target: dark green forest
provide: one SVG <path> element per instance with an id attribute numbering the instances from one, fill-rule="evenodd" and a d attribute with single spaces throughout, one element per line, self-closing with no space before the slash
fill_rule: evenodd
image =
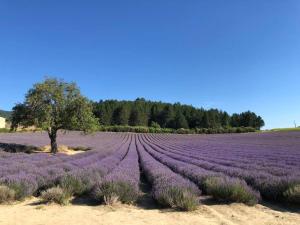
<path id="1" fill-rule="evenodd" d="M 187 129 L 202 128 L 219 128 L 242 127 L 251 127 L 258 130 L 265 124 L 261 117 L 250 111 L 239 113 L 235 113 L 231 115 L 224 111 L 217 109 L 212 109 L 196 108 L 190 105 L 186 105 L 178 103 L 173 104 L 146 100 L 143 98 L 139 98 L 134 101 L 102 100 L 98 102 L 93 102 L 93 110 L 95 115 L 99 120 L 101 125 L 106 126 L 113 126 L 117 125 L 126 126 L 138 126 L 160 128 L 167 128 L 178 129 L 183 128 Z"/>

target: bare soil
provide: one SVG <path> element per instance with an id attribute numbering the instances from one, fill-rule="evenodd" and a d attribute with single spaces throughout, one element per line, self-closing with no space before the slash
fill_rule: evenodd
<path id="1" fill-rule="evenodd" d="M 58 147 L 58 151 L 59 153 L 63 153 L 68 155 L 72 155 L 85 152 L 86 151 L 74 149 L 77 147 L 71 147 L 64 145 L 59 145 Z M 51 153 L 51 146 L 49 145 L 45 145 L 47 146 L 40 147 L 38 151 L 34 151 L 35 153 L 39 153 L 43 152 L 44 153 Z"/>
<path id="2" fill-rule="evenodd" d="M 84 225 L 116 225 L 120 224 L 125 225 L 141 225 L 145 224 L 152 225 L 197 225 L 201 224 L 206 225 L 241 225 L 239 224 L 248 225 L 300 225 L 300 209 L 292 209 L 282 208 L 278 206 L 270 205 L 258 205 L 251 207 L 241 204 L 217 204 L 209 203 L 200 205 L 197 211 L 191 212 L 180 212 L 168 209 L 160 209 L 143 206 L 131 206 L 118 204 L 114 206 L 93 205 L 83 201 L 78 201 L 66 206 L 61 206 L 54 204 L 47 205 L 40 203 L 38 198 L 32 198 L 23 202 L 9 205 L 0 205 L 0 225 Z"/>

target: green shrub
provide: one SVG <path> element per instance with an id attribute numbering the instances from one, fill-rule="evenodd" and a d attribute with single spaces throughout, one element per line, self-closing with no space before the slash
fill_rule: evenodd
<path id="1" fill-rule="evenodd" d="M 84 170 L 73 171 L 72 173 L 66 174 L 60 178 L 59 183 L 60 187 L 71 195 L 79 195 L 77 196 L 83 195 L 91 191 L 94 185 L 101 180 L 101 174 L 98 172 L 94 170 L 88 170 L 82 169 Z"/>
<path id="2" fill-rule="evenodd" d="M 284 198 L 286 201 L 291 203 L 300 204 L 300 184 L 297 184 L 291 187 L 283 193 Z"/>
<path id="3" fill-rule="evenodd" d="M 70 174 L 66 174 L 60 179 L 59 184 L 59 185 L 63 190 L 71 195 L 80 195 L 84 193 L 85 191 L 85 185 L 84 185 L 79 177 L 73 176 Z"/>
<path id="4" fill-rule="evenodd" d="M 162 127 L 156 122 L 152 121 L 150 127 L 158 129 Z"/>
<path id="5" fill-rule="evenodd" d="M 252 205 L 256 204 L 260 200 L 260 196 L 259 193 L 250 188 L 245 182 L 245 181 L 235 178 L 219 177 L 208 177 L 204 182 L 204 187 L 207 194 L 210 195 L 217 200 L 233 202 L 237 202 L 244 203 L 248 205 Z"/>
<path id="6" fill-rule="evenodd" d="M 6 179 L 3 183 L 4 185 L 8 187 L 15 192 L 15 199 L 18 200 L 24 200 L 26 197 L 31 196 L 37 192 L 38 186 L 37 182 L 31 177 L 28 174 L 28 177 L 24 177 L 17 180 L 13 179 Z"/>
<path id="7" fill-rule="evenodd" d="M 122 126 L 118 125 L 112 126 L 101 126 L 98 131 L 113 132 L 125 132 L 146 133 L 167 133 L 188 134 L 208 134 L 229 133 L 236 133 L 255 132 L 256 130 L 257 129 L 250 127 L 231 127 L 221 128 L 223 127 L 217 128 L 204 128 L 186 129 L 182 128 L 175 130 L 177 129 L 167 128 L 160 128 L 158 124 L 154 122 L 152 123 L 151 123 L 150 127 L 140 126 Z"/>
<path id="8" fill-rule="evenodd" d="M 0 187 L 0 204 L 3 203 L 7 203 L 12 201 L 15 200 L 15 191 L 6 186 L 2 185 Z"/>
<path id="9" fill-rule="evenodd" d="M 218 128 L 195 128 L 195 133 L 200 134 L 214 134 L 231 133 L 240 133 L 255 132 L 256 130 L 255 128 L 251 127 L 226 127 L 224 128 L 220 127 Z"/>
<path id="10" fill-rule="evenodd" d="M 54 187 L 42 192 L 41 195 L 42 200 L 46 202 L 47 203 L 55 203 L 63 205 L 66 205 L 69 201 L 70 197 L 71 198 L 70 194 L 61 188 L 59 187 Z"/>
<path id="11" fill-rule="evenodd" d="M 117 200 L 123 203 L 129 204 L 135 202 L 139 196 L 139 192 L 138 191 L 134 186 L 127 182 L 119 181 L 103 181 L 105 182 L 98 183 L 95 187 L 93 193 L 95 200 L 103 202 L 106 204 L 111 204 L 113 203 Z"/>
<path id="12" fill-rule="evenodd" d="M 180 134 L 189 134 L 193 133 L 193 130 L 190 129 L 180 128 L 176 130 L 175 133 Z"/>
<path id="13" fill-rule="evenodd" d="M 197 196 L 190 191 L 189 190 L 180 188 L 172 187 L 173 188 L 168 188 L 157 197 L 157 202 L 163 206 L 175 208 L 184 211 L 191 211 L 196 209 L 199 204 L 199 201 Z"/>

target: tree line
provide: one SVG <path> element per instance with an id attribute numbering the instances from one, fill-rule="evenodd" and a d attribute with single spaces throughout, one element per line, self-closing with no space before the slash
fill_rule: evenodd
<path id="1" fill-rule="evenodd" d="M 198 108 L 188 105 L 177 103 L 173 104 L 146 100 L 143 98 L 138 98 L 134 101 L 102 100 L 96 102 L 92 102 L 94 115 L 98 118 L 101 125 L 106 126 L 114 126 L 118 125 L 125 126 L 137 126 L 161 128 L 167 128 L 178 129 L 182 128 L 186 129 L 205 128 L 218 128 L 241 127 L 251 127 L 257 129 L 259 129 L 264 126 L 264 120 L 253 112 L 249 111 L 239 113 L 235 113 L 231 115 L 224 111 L 217 109 L 210 109 Z"/>
<path id="2" fill-rule="evenodd" d="M 112 129 L 118 131 L 131 131 L 127 129 L 134 128 L 134 132 L 178 132 L 183 133 L 187 132 L 206 133 L 237 132 L 250 132 L 249 128 L 260 129 L 264 124 L 262 118 L 254 113 L 249 111 L 239 114 L 229 115 L 227 112 L 216 109 L 210 109 L 208 110 L 178 103 L 173 104 L 160 102 L 147 101 L 143 98 L 139 98 L 134 101 L 124 101 L 110 100 L 93 102 L 81 95 L 80 90 L 75 83 L 68 83 L 62 80 L 55 78 L 47 78 L 43 82 L 34 84 L 32 88 L 25 94 L 25 99 L 23 103 L 19 103 L 14 106 L 11 117 L 11 129 L 15 130 L 20 126 L 26 127 L 33 125 L 47 131 L 50 139 L 51 149 L 51 153 L 56 153 L 58 149 L 56 140 L 58 130 L 80 130 L 86 132 L 90 132 L 98 130 Z M 115 127 L 109 128 L 112 124 Z M 236 127 L 240 129 L 231 129 Z"/>

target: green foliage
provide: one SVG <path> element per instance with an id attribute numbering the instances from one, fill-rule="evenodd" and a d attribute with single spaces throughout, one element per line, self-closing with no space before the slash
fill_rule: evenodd
<path id="1" fill-rule="evenodd" d="M 79 177 L 73 176 L 69 174 L 67 174 L 61 178 L 59 182 L 59 185 L 63 190 L 71 195 L 82 195 L 85 191 L 86 193 L 86 188 L 84 183 L 83 183 Z"/>
<path id="2" fill-rule="evenodd" d="M 194 130 L 187 129 L 181 128 L 173 131 L 175 132 L 173 133 L 182 134 L 190 134 L 194 133 Z"/>
<path id="3" fill-rule="evenodd" d="M 121 106 L 114 110 L 113 117 L 113 124 L 116 125 L 128 125 L 129 117 L 129 111 L 125 105 L 123 106 Z"/>
<path id="4" fill-rule="evenodd" d="M 197 128 L 195 129 L 195 133 L 200 134 L 214 134 L 231 133 L 241 133 L 256 132 L 256 129 L 252 127 L 228 127 L 226 128 Z"/>
<path id="5" fill-rule="evenodd" d="M 300 184 L 297 184 L 291 187 L 283 193 L 283 198 L 284 196 L 285 201 L 296 204 L 300 204 Z"/>
<path id="6" fill-rule="evenodd" d="M 226 128 L 230 126 L 230 117 L 228 113 L 226 112 L 221 112 L 220 118 L 221 122 L 221 126 L 224 128 Z"/>
<path id="7" fill-rule="evenodd" d="M 61 188 L 59 187 L 54 187 L 42 192 L 41 195 L 41 199 L 47 203 L 56 203 L 62 205 L 67 205 L 71 197 L 70 194 Z"/>
<path id="8" fill-rule="evenodd" d="M 143 127 L 139 126 L 99 126 L 101 127 L 97 130 L 99 131 L 110 132 L 124 132 L 145 133 L 167 133 L 188 134 L 208 134 L 229 133 L 239 133 L 256 132 L 255 128 L 248 127 L 234 128 L 206 128 L 186 129 L 182 128 L 178 129 L 166 128 Z"/>
<path id="9" fill-rule="evenodd" d="M 80 196 L 86 194 L 90 191 L 91 191 L 96 182 L 101 180 L 101 176 L 99 172 L 92 170 L 87 170 L 89 169 L 85 170 L 79 170 L 76 172 L 71 173 L 73 174 L 66 174 L 60 178 L 59 182 L 59 186 L 66 192 L 72 195 Z"/>
<path id="10" fill-rule="evenodd" d="M 232 127 L 252 127 L 258 129 L 259 129 L 265 125 L 263 119 L 259 116 L 258 116 L 254 113 L 249 111 L 238 114 L 233 114 L 230 123 Z"/>
<path id="11" fill-rule="evenodd" d="M 159 116 L 159 122 L 161 126 L 161 127 L 165 128 L 169 127 L 167 128 L 173 128 L 173 124 L 174 114 L 174 110 L 172 106 L 173 105 L 166 105 L 162 111 L 161 112 Z"/>
<path id="12" fill-rule="evenodd" d="M 106 204 L 111 204 L 116 201 L 120 201 L 120 202 L 128 204 L 132 203 L 136 201 L 139 195 L 138 191 L 134 186 L 127 182 L 117 181 L 119 182 L 113 181 L 106 181 L 99 183 L 95 188 L 93 194 L 94 198 L 99 201 L 103 202 Z"/>
<path id="13" fill-rule="evenodd" d="M 2 185 L 0 187 L 0 204 L 5 203 L 7 203 L 13 201 L 15 198 L 15 191 L 6 186 Z"/>
<path id="14" fill-rule="evenodd" d="M 11 130 L 16 130 L 19 125 L 25 126 L 26 127 L 34 124 L 34 121 L 33 116 L 29 107 L 27 107 L 25 103 L 17 103 L 13 108 L 12 114 L 11 117 L 12 121 L 11 126 Z"/>
<path id="15" fill-rule="evenodd" d="M 51 148 L 54 153 L 57 151 L 56 134 L 59 129 L 76 130 L 81 130 L 85 132 L 88 132 L 96 130 L 98 126 L 98 120 L 94 117 L 92 105 L 86 98 L 81 95 L 79 89 L 75 83 L 67 83 L 63 81 L 49 78 L 44 81 L 45 82 L 35 84 L 28 92 L 24 103 L 18 104 L 13 108 L 12 119 L 12 129 L 16 129 L 18 125 L 28 126 L 33 125 L 48 131 L 49 137 L 51 140 Z"/>
<path id="16" fill-rule="evenodd" d="M 157 129 L 161 128 L 159 124 L 157 122 L 153 121 L 152 120 L 150 127 L 153 128 L 157 128 Z"/>
<path id="17" fill-rule="evenodd" d="M 162 193 L 160 195 L 157 199 L 158 203 L 162 205 L 162 206 L 175 208 L 184 211 L 191 211 L 196 210 L 196 209 L 199 204 L 199 200 L 197 196 L 188 190 L 180 188 L 172 187 L 173 188 L 168 188 Z"/>
<path id="18" fill-rule="evenodd" d="M 181 128 L 188 129 L 197 129 L 201 128 L 214 129 L 236 127 L 252 127 L 259 130 L 264 124 L 263 119 L 254 113 L 249 111 L 239 114 L 234 114 L 231 116 L 226 112 L 216 109 L 212 109 L 206 110 L 202 108 L 197 108 L 187 105 L 182 105 L 179 103 L 172 104 L 159 102 L 147 101 L 143 98 L 139 98 L 134 101 L 123 101 L 111 100 L 95 102 L 93 104 L 93 111 L 95 115 L 99 120 L 102 126 L 120 125 L 141 126 L 149 126 L 153 123 L 159 124 L 160 127 L 165 128 L 177 129 Z"/>
<path id="19" fill-rule="evenodd" d="M 253 205 L 257 203 L 258 202 L 260 198 L 259 194 L 254 191 L 249 187 L 247 185 L 244 181 L 237 179 L 228 179 L 221 177 L 210 177 L 205 180 L 204 185 L 205 190 L 207 194 L 213 196 L 215 199 L 223 201 L 236 202 L 244 203 L 249 205 Z"/>
<path id="20" fill-rule="evenodd" d="M 171 123 L 171 127 L 175 129 L 181 129 L 179 128 L 187 129 L 189 128 L 188 123 L 185 117 L 181 112 L 177 112 L 174 118 Z"/>
<path id="21" fill-rule="evenodd" d="M 22 185 L 14 184 L 10 184 L 8 185 L 9 189 L 10 189 L 14 191 L 15 199 L 18 200 L 23 200 L 28 196 L 23 185 L 21 184 Z"/>
<path id="22" fill-rule="evenodd" d="M 33 88 L 29 90 L 26 96 L 25 107 L 27 107 L 30 114 L 33 118 L 33 124 L 48 131 L 49 128 L 56 129 L 71 129 L 69 130 L 77 129 L 85 131 L 91 130 L 96 127 L 97 121 L 92 114 L 92 107 L 87 99 L 81 95 L 75 83 L 68 83 L 54 79 L 47 79 L 42 83 L 35 84 Z"/>
<path id="23" fill-rule="evenodd" d="M 25 180 L 27 179 L 16 182 L 14 181 L 5 182 L 5 186 L 9 187 L 9 189 L 13 190 L 15 194 L 15 199 L 18 200 L 23 200 L 27 197 L 33 195 L 37 189 L 37 183 L 30 181 L 32 180 Z"/>
<path id="24" fill-rule="evenodd" d="M 112 132 L 126 132 L 143 133 L 147 133 L 149 132 L 149 128 L 147 127 L 140 127 L 124 126 L 101 126 L 99 129 L 99 131 Z"/>

